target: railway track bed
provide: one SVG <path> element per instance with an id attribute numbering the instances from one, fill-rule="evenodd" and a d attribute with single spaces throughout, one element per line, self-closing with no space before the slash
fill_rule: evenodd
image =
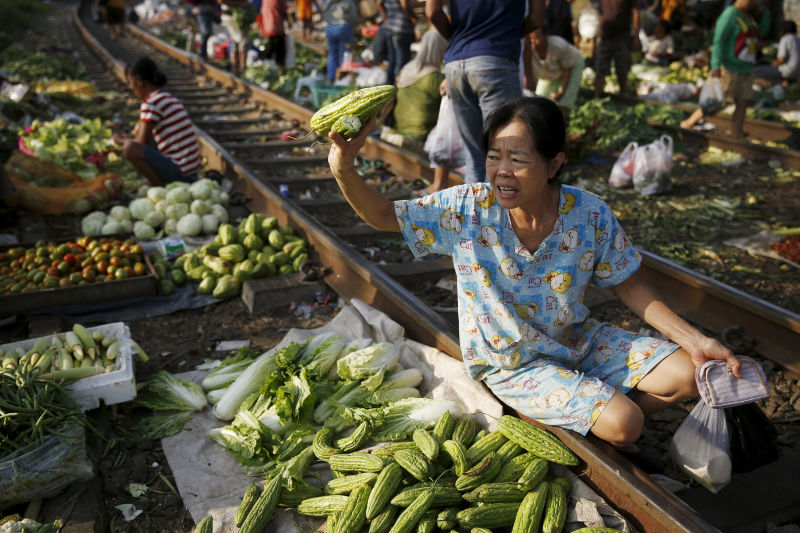
<path id="1" fill-rule="evenodd" d="M 244 95 L 232 97 L 223 119 L 203 106 L 198 108 L 197 125 L 214 133 L 202 134 L 202 149 L 210 167 L 223 172 L 247 198 L 250 210 L 274 213 L 283 221 L 304 229 L 322 264 L 331 266 L 333 272 L 325 279 L 329 286 L 345 298 L 358 294 L 403 323 L 409 336 L 458 357 L 456 319 L 447 262 L 437 259 L 410 263 L 410 254 L 395 236 L 377 233 L 364 226 L 334 193 L 323 147 L 294 147 L 283 157 L 280 134 L 303 123 L 311 113 L 252 89 L 248 100 Z M 715 526 L 724 531 L 756 531 L 768 522 L 782 523 L 796 519 L 800 502 L 791 474 L 799 463 L 789 451 L 797 446 L 797 435 L 783 430 L 781 461 L 746 478 L 737 478 L 729 490 L 713 498 L 694 488 L 671 497 L 643 472 L 614 451 L 593 439 L 581 439 L 563 431 L 555 433 L 584 460 L 578 472 L 645 531 L 713 531 Z M 683 309 L 710 331 L 719 335 L 719 323 L 744 322 L 725 311 L 712 318 L 706 305 L 709 285 L 722 292 L 723 306 L 778 317 L 767 325 L 754 322 L 740 323 L 747 335 L 759 339 L 751 351 L 772 366 L 771 379 L 784 401 L 762 406 L 778 421 L 782 416 L 791 425 L 799 363 L 793 355 L 800 332 L 798 316 L 778 306 L 755 306 L 747 295 L 729 296 L 730 291 L 689 273 L 692 283 L 682 283 Z M 155 42 L 144 44 L 145 35 L 136 30 L 119 43 L 109 43 L 101 30 L 84 20 L 86 31 L 120 58 L 147 53 L 170 68 L 169 73 L 179 82 L 173 89 L 177 96 L 188 87 L 193 93 L 200 83 L 206 83 L 216 98 L 224 98 L 238 82 L 229 82 L 213 71 L 200 72 L 202 67 L 177 54 L 168 60 L 161 54 L 167 49 Z M 199 332 L 201 339 L 194 347 L 176 340 L 176 357 L 166 365 L 169 370 L 207 353 L 212 342 L 209 328 L 220 328 L 230 334 L 261 335 L 256 318 L 247 317 L 241 302 L 223 302 L 199 314 L 210 321 L 199 321 L 197 312 L 183 311 L 164 322 Z M 401 197 L 417 187 L 413 180 L 420 162 L 376 142 L 367 148 L 370 160 L 383 159 L 384 164 L 366 179 L 398 182 L 388 191 Z M 643 327 L 600 292 L 591 308 L 611 322 L 633 328 Z M 650 442 L 663 444 L 652 453 L 662 454 L 664 438 L 669 436 L 680 417 L 673 413 L 671 420 L 654 419 L 653 433 L 644 437 Z M 645 267 L 657 277 L 659 258 L 646 257 Z M 282 182 L 289 187 L 289 200 L 277 191 Z M 134 322 L 132 328 L 151 328 L 154 322 Z M 735 499 L 749 493 L 749 505 L 743 505 Z M 269 337 L 257 337 L 258 343 L 269 344 Z M 107 63 L 108 71 L 118 70 L 118 64 Z M 684 508 L 683 501 L 689 502 L 697 512 Z M 87 47 L 75 38 L 74 47 Z M 319 306 L 323 321 L 326 306 Z M 225 325 L 239 318 L 242 324 Z M 634 212 L 629 221 L 642 218 Z M 176 335 L 165 332 L 163 339 Z M 755 498 L 760 489 L 764 496 Z"/>

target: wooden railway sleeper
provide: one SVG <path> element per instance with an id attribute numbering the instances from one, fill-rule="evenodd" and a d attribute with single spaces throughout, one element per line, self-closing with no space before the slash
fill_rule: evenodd
<path id="1" fill-rule="evenodd" d="M 319 281 L 333 272 L 331 267 L 323 267 L 317 262 L 312 260 L 308 260 L 300 265 L 299 272 L 303 274 L 302 280 L 308 282 Z"/>
<path id="2" fill-rule="evenodd" d="M 721 342 L 728 348 L 736 354 L 748 353 L 752 351 L 758 340 L 745 335 L 742 327 L 738 325 L 733 325 L 724 329 L 721 334 Z"/>

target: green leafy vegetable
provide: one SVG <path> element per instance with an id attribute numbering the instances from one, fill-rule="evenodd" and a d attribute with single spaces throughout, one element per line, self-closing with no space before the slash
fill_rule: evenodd
<path id="1" fill-rule="evenodd" d="M 167 410 L 200 411 L 208 403 L 201 387 L 192 382 L 176 378 L 165 371 L 161 371 L 145 383 L 143 391 L 138 397 L 136 404 L 156 410 Z"/>

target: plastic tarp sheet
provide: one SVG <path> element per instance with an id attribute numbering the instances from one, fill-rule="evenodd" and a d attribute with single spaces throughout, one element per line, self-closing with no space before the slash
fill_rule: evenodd
<path id="1" fill-rule="evenodd" d="M 354 298 L 333 320 L 323 327 L 311 330 L 291 329 L 273 350 L 323 332 L 335 332 L 347 339 L 370 337 L 376 342 L 387 341 L 402 346 L 399 364 L 405 368 L 417 367 L 424 375 L 420 390 L 424 397 L 452 400 L 460 404 L 462 416 L 469 414 L 484 428 L 490 431 L 496 429 L 496 419 L 502 415 L 502 406 L 486 387 L 468 376 L 462 363 L 435 349 L 405 338 L 403 328 L 386 315 Z M 226 425 L 215 417 L 208 407 L 192 419 L 179 434 L 162 440 L 162 446 L 184 504 L 196 523 L 208 514 L 213 517 L 215 533 L 235 532 L 234 517 L 246 488 L 253 484 L 263 485 L 263 477 L 251 477 L 245 474 L 240 464 L 220 446 L 207 437 L 208 430 Z M 565 467 L 559 474 L 570 479 L 572 487 L 570 519 L 582 526 L 587 523 L 604 524 L 626 531 L 631 530 L 623 518 Z M 267 533 L 304 533 L 324 531 L 325 519 L 302 516 L 294 512 L 279 509 L 266 528 Z M 316 462 L 310 468 L 309 482 L 322 487 L 330 478 L 330 471 L 326 463 Z M 177 376 L 199 383 L 206 374 L 201 371 L 192 371 Z"/>

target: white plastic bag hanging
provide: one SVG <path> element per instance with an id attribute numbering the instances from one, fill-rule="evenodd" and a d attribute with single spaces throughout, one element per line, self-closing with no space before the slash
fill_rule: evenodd
<path id="1" fill-rule="evenodd" d="M 437 123 L 428 135 L 423 149 L 429 156 L 430 160 L 438 166 L 453 169 L 459 168 L 464 165 L 463 144 L 458 128 L 454 111 L 449 96 L 442 96 Z"/>
<path id="2" fill-rule="evenodd" d="M 669 191 L 671 187 L 670 173 L 672 164 L 672 141 L 670 137 L 668 144 L 662 138 L 650 144 L 639 147 L 636 151 L 634 158 L 633 185 L 636 191 L 644 195 L 651 195 Z"/>
<path id="3" fill-rule="evenodd" d="M 707 489 L 715 493 L 729 483 L 731 476 L 730 442 L 724 410 L 711 408 L 701 399 L 674 434 L 670 448 L 670 454 L 676 464 Z"/>
<path id="4" fill-rule="evenodd" d="M 633 185 L 633 176 L 635 159 L 635 155 L 638 148 L 638 143 L 634 142 L 630 142 L 622 152 L 613 166 L 611 174 L 609 178 L 609 186 L 617 188 L 629 187 Z"/>
<path id="5" fill-rule="evenodd" d="M 724 91 L 723 93 L 721 82 L 719 77 L 710 77 L 703 86 L 699 98 L 699 105 L 705 116 L 712 116 L 721 110 L 724 102 Z"/>

